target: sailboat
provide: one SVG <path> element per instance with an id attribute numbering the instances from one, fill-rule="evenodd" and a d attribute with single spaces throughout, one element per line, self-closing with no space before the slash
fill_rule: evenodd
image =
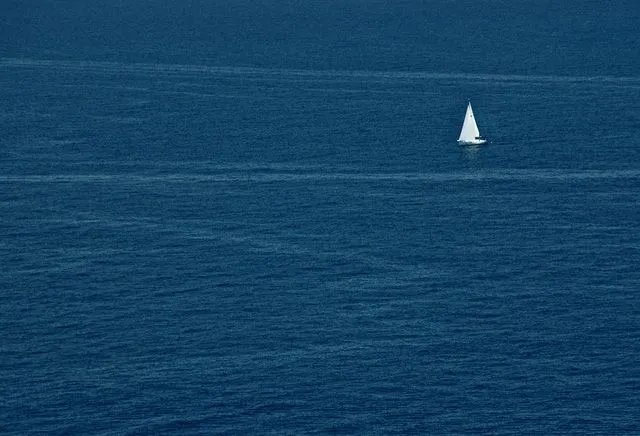
<path id="1" fill-rule="evenodd" d="M 472 108 L 470 101 L 469 102 L 466 111 L 464 122 L 461 131 L 460 135 L 457 142 L 461 145 L 479 145 L 484 144 L 488 141 L 480 136 L 479 130 L 475 120 Z"/>

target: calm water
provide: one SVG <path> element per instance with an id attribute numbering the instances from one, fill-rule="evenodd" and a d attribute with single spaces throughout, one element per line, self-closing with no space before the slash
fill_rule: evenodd
<path id="1" fill-rule="evenodd" d="M 46 2 L 11 2 L 0 27 L 6 43 L 0 50 L 0 400 L 0 425 L 5 434 L 496 434 L 637 434 L 640 430 L 640 144 L 639 7 L 636 2 L 571 2 L 433 1 L 225 2 L 165 2 L 75 2 L 54 8 Z M 481 130 L 493 143 L 481 148 L 461 148 L 455 144 L 469 97 Z M 478 26 L 460 20 L 467 13 Z"/>

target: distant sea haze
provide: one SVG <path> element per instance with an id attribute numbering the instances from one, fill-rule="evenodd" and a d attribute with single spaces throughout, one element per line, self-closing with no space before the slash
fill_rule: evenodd
<path id="1" fill-rule="evenodd" d="M 90 2 L 72 4 L 10 2 L 0 18 L 4 44 L 0 49 L 0 289 L 0 392 L 4 393 L 0 417 L 5 434 L 634 434 L 638 433 L 640 326 L 637 299 L 640 252 L 640 86 L 636 3 L 446 1 L 385 3 L 377 1 L 281 2 Z M 469 99 L 481 132 L 492 141 L 481 148 L 456 144 Z"/>
<path id="2" fill-rule="evenodd" d="M 322 70 L 397 71 L 448 73 L 636 77 L 638 56 L 636 47 L 640 45 L 636 24 L 640 18 L 640 9 L 635 0 L 598 1 L 594 0 L 575 0 L 566 5 L 551 1 L 523 0 L 515 4 L 501 0 L 447 0 L 387 2 L 376 0 L 341 0 L 286 2 L 271 0 L 256 2 L 237 0 L 229 2 L 197 0 L 184 4 L 170 0 L 161 0 L 151 4 L 141 1 L 87 1 L 52 5 L 45 2 L 10 2 L 0 18 L 0 27 L 5 43 L 0 49 L 0 57 L 90 60 Z"/>

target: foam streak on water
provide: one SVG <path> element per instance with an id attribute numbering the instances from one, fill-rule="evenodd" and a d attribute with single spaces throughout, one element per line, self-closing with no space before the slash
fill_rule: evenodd
<path id="1" fill-rule="evenodd" d="M 280 69 L 225 66 L 187 65 L 165 64 L 125 63 L 89 61 L 69 61 L 38 59 L 24 59 L 0 58 L 0 66 L 7 68 L 15 68 L 61 70 L 95 74 L 106 73 L 112 74 L 116 73 L 137 74 L 198 76 L 209 75 L 225 75 L 249 77 L 270 78 L 280 81 L 295 78 L 314 80 L 323 78 L 332 80 L 341 79 L 362 79 L 370 82 L 380 80 L 391 81 L 412 80 L 454 80 L 504 82 L 552 82 L 609 84 L 626 85 L 636 87 L 640 85 L 640 78 L 632 76 L 578 76 L 544 75 L 488 74 L 408 72 L 312 70 Z"/>
<path id="2" fill-rule="evenodd" d="M 519 170 L 447 173 L 337 173 L 297 171 L 291 172 L 264 172 L 259 169 L 248 171 L 239 168 L 238 171 L 224 171 L 220 174 L 164 173 L 160 175 L 122 174 L 64 174 L 42 175 L 8 176 L 0 177 L 0 183 L 130 183 L 186 183 L 209 182 L 250 182 L 259 183 L 305 181 L 379 181 L 412 182 L 497 181 L 572 181 L 606 179 L 640 179 L 640 170 L 599 170 L 577 171 L 545 170 Z M 216 167 L 208 169 L 215 171 Z"/>

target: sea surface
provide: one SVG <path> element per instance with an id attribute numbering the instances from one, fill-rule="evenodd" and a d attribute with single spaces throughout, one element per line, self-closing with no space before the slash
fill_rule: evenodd
<path id="1" fill-rule="evenodd" d="M 383 0 L 77 1 L 7 1 L 0 22 L 0 336 L 0 434 L 134 434 L 640 434 L 640 148 L 640 3 L 629 1 L 552 1 Z M 483 147 L 460 147 L 455 143 L 470 99 L 481 131 L 491 142 Z"/>

